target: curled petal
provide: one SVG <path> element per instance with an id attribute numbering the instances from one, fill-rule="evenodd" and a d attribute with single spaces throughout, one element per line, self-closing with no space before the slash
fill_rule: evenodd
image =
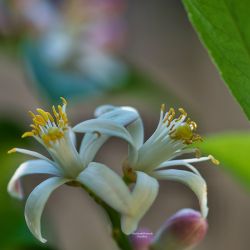
<path id="1" fill-rule="evenodd" d="M 127 129 L 131 135 L 134 141 L 134 144 L 137 149 L 138 149 L 143 145 L 144 137 L 144 130 L 142 121 L 140 117 L 137 117 L 139 118 L 127 126 Z"/>
<path id="2" fill-rule="evenodd" d="M 81 172 L 77 178 L 77 182 L 78 181 L 88 188 L 95 194 L 111 207 L 118 211 L 122 213 L 127 213 L 128 211 L 129 205 L 130 193 L 128 188 L 120 176 L 103 164 L 92 162 L 86 169 Z"/>
<path id="3" fill-rule="evenodd" d="M 98 107 L 95 112 L 95 115 L 101 119 L 106 119 L 111 120 L 117 123 L 118 124 L 125 126 L 133 138 L 136 148 L 138 148 L 143 145 L 144 135 L 144 130 L 141 118 L 137 110 L 131 107 L 124 106 L 118 107 L 113 106 L 109 105 L 105 105 Z"/>
<path id="4" fill-rule="evenodd" d="M 116 123 L 116 122 L 104 119 L 93 119 L 81 123 L 77 125 L 73 128 L 73 131 L 80 133 L 94 133 L 98 136 L 103 136 L 103 135 L 107 136 L 111 136 L 120 138 L 128 142 L 129 144 L 129 148 L 130 158 L 134 160 L 135 159 L 137 158 L 137 151 L 134 145 L 134 143 L 133 139 L 130 134 L 123 126 Z M 98 145 L 99 149 L 100 145 Z"/>
<path id="5" fill-rule="evenodd" d="M 77 125 L 73 128 L 73 131 L 79 133 L 90 133 L 103 134 L 120 138 L 125 140 L 131 144 L 133 144 L 133 140 L 132 138 L 126 129 L 122 126 L 112 121 L 101 119 L 91 119 L 93 120 L 88 120 L 81 123 Z"/>
<path id="6" fill-rule="evenodd" d="M 160 179 L 176 181 L 182 183 L 186 185 L 195 193 L 199 200 L 201 211 L 203 217 L 206 218 L 208 213 L 207 200 L 207 186 L 205 180 L 200 176 L 191 172 L 182 170 L 175 170 L 169 169 L 171 170 L 162 170 L 156 171 L 152 174 L 155 178 Z"/>
<path id="7" fill-rule="evenodd" d="M 46 203 L 51 194 L 54 190 L 68 181 L 69 180 L 59 177 L 53 177 L 48 179 L 40 184 L 32 191 L 27 200 L 25 207 L 25 216 L 26 222 L 30 230 L 35 237 L 43 243 L 47 241 L 43 238 L 41 234 L 41 217 Z"/>
<path id="8" fill-rule="evenodd" d="M 135 108 L 129 107 L 123 106 L 125 107 L 117 107 L 110 105 L 105 105 L 98 107 L 95 112 L 95 116 L 99 118 L 97 119 L 105 119 L 113 121 L 121 125 L 126 126 L 134 122 L 135 121 L 139 118 L 139 114 Z"/>
<path id="9" fill-rule="evenodd" d="M 32 160 L 24 162 L 20 165 L 12 177 L 8 185 L 8 191 L 13 197 L 21 199 L 23 198 L 23 191 L 21 186 L 20 179 L 24 176 L 34 174 L 46 174 L 58 176 L 61 176 L 61 171 L 54 165 L 47 161 L 43 160 Z"/>
<path id="10" fill-rule="evenodd" d="M 148 175 L 142 172 L 137 171 L 137 178 L 136 183 L 131 195 L 130 200 L 130 206 L 129 213 L 122 216 L 121 221 L 122 231 L 126 234 L 130 234 L 134 232 L 137 228 L 139 222 L 151 206 L 155 199 L 158 193 L 159 185 L 156 179 L 151 177 Z"/>
<path id="11" fill-rule="evenodd" d="M 117 107 L 110 105 L 104 105 L 97 108 L 95 112 L 95 116 L 100 120 L 108 120 L 117 124 L 118 125 L 127 127 L 128 132 L 132 135 L 133 141 L 136 148 L 139 143 L 141 145 L 143 141 L 143 129 L 141 120 L 139 114 L 135 108 L 129 107 Z M 98 151 L 107 140 L 112 136 L 117 136 L 112 134 L 107 133 L 107 134 L 101 133 L 103 134 L 91 132 L 86 134 L 83 139 L 81 144 L 80 151 L 80 156 L 85 166 L 93 160 L 95 156 Z M 133 146 L 130 146 L 130 152 L 132 157 L 136 158 Z M 141 126 L 140 129 L 137 127 Z"/>
<path id="12" fill-rule="evenodd" d="M 93 161 L 98 151 L 107 140 L 108 140 L 109 136 L 101 134 L 102 135 L 95 133 L 87 133 L 84 137 L 81 144 L 80 149 L 79 155 L 80 155 L 82 161 L 84 166 L 86 166 L 92 161 Z"/>
<path id="13" fill-rule="evenodd" d="M 95 113 L 94 111 L 94 116 L 96 117 L 100 117 L 100 116 L 109 112 L 113 111 L 116 107 L 112 105 L 106 104 L 107 105 L 102 105 L 96 108 Z"/>

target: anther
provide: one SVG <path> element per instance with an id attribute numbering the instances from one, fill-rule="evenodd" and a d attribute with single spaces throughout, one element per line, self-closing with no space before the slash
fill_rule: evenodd
<path id="1" fill-rule="evenodd" d="M 15 153 L 16 152 L 16 148 L 13 148 L 7 152 L 8 154 Z"/>
<path id="2" fill-rule="evenodd" d="M 210 155 L 208 156 L 212 162 L 213 163 L 216 165 L 219 165 L 220 164 L 219 160 L 217 160 L 214 156 Z"/>

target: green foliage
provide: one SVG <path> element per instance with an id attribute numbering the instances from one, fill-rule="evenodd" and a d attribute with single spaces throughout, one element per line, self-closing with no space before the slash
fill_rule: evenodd
<path id="1" fill-rule="evenodd" d="M 250 131 L 248 132 L 241 132 L 223 133 L 215 135 L 210 136 L 206 138 L 204 142 L 200 143 L 199 147 L 202 151 L 202 152 L 207 154 L 211 154 L 221 162 L 221 166 L 227 170 L 228 170 L 244 184 L 250 189 L 250 163 L 249 165 L 250 159 Z"/>
<path id="2" fill-rule="evenodd" d="M 207 49 L 218 68 L 222 77 L 229 87 L 232 93 L 240 104 L 250 120 L 250 36 L 250 17 L 249 13 L 250 7 L 250 1 L 248 0 L 183 0 L 184 5 L 188 13 L 189 18 Z"/>
<path id="3" fill-rule="evenodd" d="M 47 246 L 39 244 L 39 242 L 32 236 L 27 227 L 25 221 L 23 211 L 23 206 L 22 202 L 16 200 L 9 196 L 7 192 L 7 184 L 15 170 L 20 163 L 24 161 L 24 157 L 20 155 L 12 156 L 14 155 L 8 155 L 7 151 L 14 146 L 22 146 L 27 147 L 27 145 L 23 145 L 23 141 L 20 140 L 20 135 L 22 134 L 23 130 L 14 123 L 7 120 L 2 119 L 0 122 L 0 136 L 1 140 L 0 149 L 1 164 L 0 187 L 1 192 L 0 193 L 0 218 L 2 227 L 0 231 L 0 249 L 7 250 L 20 250 L 24 249 L 26 250 L 30 249 L 35 250 L 50 249 Z"/>

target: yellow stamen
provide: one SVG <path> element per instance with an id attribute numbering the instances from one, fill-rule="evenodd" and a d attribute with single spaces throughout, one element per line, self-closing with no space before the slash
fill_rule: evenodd
<path id="1" fill-rule="evenodd" d="M 54 119 L 52 115 L 48 112 L 47 113 L 48 117 L 51 122 L 54 122 Z"/>
<path id="2" fill-rule="evenodd" d="M 55 108 L 55 106 L 52 106 L 52 114 L 40 108 L 37 109 L 38 114 L 36 116 L 33 112 L 29 111 L 29 113 L 32 118 L 33 122 L 34 123 L 29 126 L 33 129 L 32 130 L 23 134 L 22 138 L 30 136 L 39 136 L 47 146 L 51 146 L 51 142 L 53 142 L 60 139 L 64 136 L 64 131 L 67 130 L 68 126 L 68 120 L 67 115 L 65 111 L 65 107 L 67 103 L 66 99 L 62 97 L 61 99 L 63 103 L 63 105 L 58 105 L 58 109 Z"/>
<path id="3" fill-rule="evenodd" d="M 174 118 L 175 116 L 175 110 L 172 108 L 170 108 L 166 116 L 163 121 L 163 123 L 169 122 L 168 123 L 167 125 L 168 127 Z"/>
<path id="4" fill-rule="evenodd" d="M 46 124 L 47 123 L 41 115 L 36 115 L 36 116 L 33 120 L 33 122 L 36 124 L 34 125 L 38 125 L 45 126 Z"/>
<path id="5" fill-rule="evenodd" d="M 60 116 L 63 116 L 62 106 L 60 105 L 58 105 L 58 111 Z"/>
<path id="6" fill-rule="evenodd" d="M 218 160 L 213 156 L 211 155 L 207 156 L 211 159 L 212 163 L 216 164 L 214 165 L 219 165 L 220 164 L 219 160 Z"/>
<path id="7" fill-rule="evenodd" d="M 10 149 L 7 153 L 9 154 L 14 153 L 16 152 L 16 148 L 14 148 Z"/>
<path id="8" fill-rule="evenodd" d="M 41 137 L 46 146 L 50 147 L 50 137 L 48 135 L 44 134 L 41 136 Z"/>
<path id="9" fill-rule="evenodd" d="M 53 104 L 52 109 L 53 113 L 57 121 L 59 120 L 59 115 L 56 110 L 54 105 Z"/>
<path id="10" fill-rule="evenodd" d="M 36 117 L 34 113 L 31 111 L 28 112 L 31 117 L 31 118 L 35 118 Z"/>
<path id="11" fill-rule="evenodd" d="M 58 124 L 59 127 L 62 128 L 64 127 L 64 121 L 62 120 L 60 120 Z"/>
<path id="12" fill-rule="evenodd" d="M 25 132 L 21 137 L 23 138 L 30 137 L 34 136 L 34 132 L 32 131 L 28 131 L 30 132 Z"/>
<path id="13" fill-rule="evenodd" d="M 165 112 L 166 106 L 167 105 L 163 104 L 161 106 L 161 111 L 164 112 Z"/>
<path id="14" fill-rule="evenodd" d="M 44 119 L 46 122 L 50 119 L 49 118 L 47 112 L 46 112 L 42 109 L 38 108 L 37 111 L 40 115 L 41 113 L 41 115 Z"/>
<path id="15" fill-rule="evenodd" d="M 67 106 L 67 102 L 65 98 L 64 97 L 60 97 L 60 98 L 65 106 L 66 104 Z"/>
<path id="16" fill-rule="evenodd" d="M 182 108 L 180 108 L 178 109 L 181 114 L 186 117 L 187 116 L 187 112 Z"/>

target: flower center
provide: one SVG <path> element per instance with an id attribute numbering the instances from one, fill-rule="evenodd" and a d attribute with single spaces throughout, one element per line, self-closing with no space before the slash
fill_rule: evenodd
<path id="1" fill-rule="evenodd" d="M 50 113 L 41 109 L 37 109 L 38 114 L 34 114 L 34 113 L 30 111 L 29 114 L 31 115 L 33 122 L 34 123 L 30 125 L 32 129 L 32 130 L 24 133 L 21 138 L 24 138 L 30 136 L 35 136 L 41 138 L 43 142 L 46 146 L 50 147 L 57 141 L 63 138 L 65 133 L 68 129 L 68 120 L 67 115 L 65 110 L 66 110 L 67 103 L 65 99 L 61 97 L 62 101 L 63 101 L 63 105 L 58 105 L 57 110 L 53 105 L 52 109 L 53 115 Z"/>
<path id="2" fill-rule="evenodd" d="M 191 144 L 196 141 L 200 141 L 202 140 L 201 136 L 195 133 L 195 132 L 197 128 L 197 124 L 189 118 L 187 118 L 187 114 L 185 110 L 182 108 L 178 109 L 180 113 L 181 113 L 179 117 L 175 118 L 175 110 L 171 107 L 168 112 L 166 114 L 163 120 L 163 124 L 165 124 L 168 129 L 168 133 L 171 139 L 177 140 L 181 140 L 184 144 Z M 165 109 L 165 106 L 162 106 L 162 110 L 164 113 Z"/>

